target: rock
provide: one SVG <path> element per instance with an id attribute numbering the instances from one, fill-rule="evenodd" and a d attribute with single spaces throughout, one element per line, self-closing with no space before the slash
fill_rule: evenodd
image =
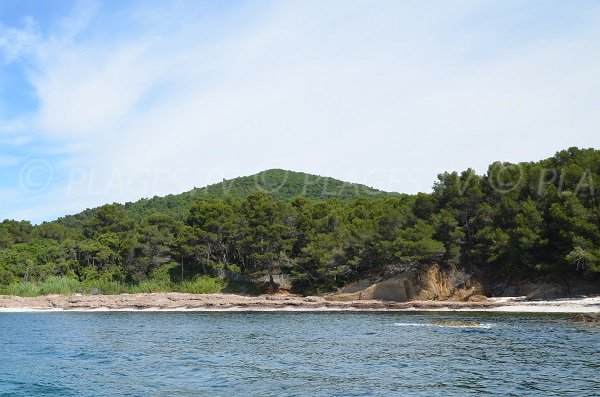
<path id="1" fill-rule="evenodd" d="M 269 295 L 268 295 L 264 298 L 267 300 L 272 301 L 282 301 L 287 299 L 279 296 Z"/>
<path id="2" fill-rule="evenodd" d="M 85 298 L 83 297 L 73 297 L 69 299 L 68 298 L 68 303 L 75 304 L 83 302 L 85 302 Z"/>
<path id="3" fill-rule="evenodd" d="M 463 271 L 455 268 L 443 268 L 435 263 L 424 268 L 410 268 L 392 276 L 387 275 L 384 277 L 360 280 L 342 289 L 338 293 L 327 296 L 326 300 L 333 301 L 380 300 L 402 302 L 414 300 L 439 300 L 466 301 L 469 297 L 483 294 L 483 287 L 470 276 Z"/>
<path id="4" fill-rule="evenodd" d="M 490 292 L 491 296 L 508 297 L 524 296 L 530 300 L 545 300 L 558 298 L 583 296 L 600 294 L 600 283 L 594 280 L 576 279 L 565 279 L 560 282 L 551 282 L 543 280 L 525 281 L 497 281 L 489 283 L 486 289 Z"/>
<path id="5" fill-rule="evenodd" d="M 473 296 L 469 296 L 467 300 L 470 302 L 485 302 L 488 298 L 484 295 L 471 295 Z"/>
<path id="6" fill-rule="evenodd" d="M 580 322 L 590 326 L 600 326 L 600 313 L 579 313 L 579 314 L 572 315 L 571 320 L 575 322 Z"/>
<path id="7" fill-rule="evenodd" d="M 555 283 L 541 283 L 533 285 L 535 286 L 527 295 L 527 299 L 532 300 L 544 300 L 568 296 L 568 292 L 565 286 L 560 285 Z"/>

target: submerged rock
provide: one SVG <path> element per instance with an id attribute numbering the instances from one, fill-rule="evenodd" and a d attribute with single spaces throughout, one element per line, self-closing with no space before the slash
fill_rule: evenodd
<path id="1" fill-rule="evenodd" d="M 585 325 L 594 326 L 600 326 L 600 313 L 580 313 L 571 316 L 572 321 L 577 322 L 584 323 Z"/>

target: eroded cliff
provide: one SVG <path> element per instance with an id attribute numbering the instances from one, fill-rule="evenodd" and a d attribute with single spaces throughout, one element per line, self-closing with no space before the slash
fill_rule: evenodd
<path id="1" fill-rule="evenodd" d="M 478 300 L 482 299 L 485 291 L 481 283 L 477 281 L 474 277 L 463 270 L 452 266 L 444 267 L 437 264 L 433 264 L 426 266 L 410 266 L 389 268 L 384 272 L 358 281 L 343 288 L 337 293 L 328 295 L 327 299 L 337 301 L 366 300 L 375 299 L 401 302 L 415 300 L 440 300 L 455 301 Z"/>

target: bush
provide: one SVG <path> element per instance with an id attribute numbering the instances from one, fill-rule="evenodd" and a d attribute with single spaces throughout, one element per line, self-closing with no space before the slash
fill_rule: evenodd
<path id="1" fill-rule="evenodd" d="M 234 264 L 230 264 L 227 266 L 227 270 L 230 272 L 238 274 L 241 274 L 241 268 L 238 266 Z"/>
<path id="2" fill-rule="evenodd" d="M 160 281 L 154 280 L 147 280 L 132 286 L 128 289 L 130 293 L 146 293 L 165 292 L 174 291 L 173 285 L 169 282 Z"/>
<path id="3" fill-rule="evenodd" d="M 95 295 L 99 294 L 108 295 L 116 295 L 129 292 L 129 286 L 115 281 L 93 280 L 85 280 L 81 285 L 81 289 L 82 293 Z"/>
<path id="4" fill-rule="evenodd" d="M 173 283 L 169 281 L 152 279 L 148 280 L 132 285 L 123 284 L 115 281 L 97 280 L 86 280 L 82 282 L 71 278 L 65 277 L 51 276 L 42 283 L 28 282 L 21 282 L 8 285 L 0 288 L 0 294 L 27 297 L 32 297 L 51 294 L 70 295 L 77 293 L 96 295 L 115 295 L 125 293 L 133 293 L 182 292 L 198 294 L 217 293 L 221 292 L 225 286 L 221 280 L 205 276 L 196 278 L 196 279 L 182 283 Z"/>
<path id="5" fill-rule="evenodd" d="M 26 297 L 31 297 L 39 295 L 39 287 L 35 283 L 29 282 L 20 282 L 15 284 L 11 284 L 3 288 L 2 293 L 6 295 L 10 295 Z"/>
<path id="6" fill-rule="evenodd" d="M 164 282 L 170 282 L 172 279 L 172 274 L 176 275 L 178 280 L 181 278 L 180 274 L 180 265 L 176 263 L 171 262 L 163 265 L 154 270 L 151 275 L 151 279 L 154 280 Z"/>
<path id="7" fill-rule="evenodd" d="M 69 278 L 65 277 L 51 276 L 42 283 L 39 287 L 39 295 L 59 294 L 64 295 L 69 295 L 77 292 L 80 287 L 79 281 Z"/>
<path id="8" fill-rule="evenodd" d="M 224 285 L 222 281 L 216 278 L 206 277 L 208 276 L 203 276 L 195 279 L 191 281 L 187 281 L 183 283 L 179 284 L 179 291 L 181 292 L 197 294 L 203 294 L 218 293 L 222 291 L 224 287 Z"/>

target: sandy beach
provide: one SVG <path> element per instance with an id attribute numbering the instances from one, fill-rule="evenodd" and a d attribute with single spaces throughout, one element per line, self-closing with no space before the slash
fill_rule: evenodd
<path id="1" fill-rule="evenodd" d="M 490 298 L 479 302 L 427 301 L 396 302 L 373 300 L 361 300 L 342 302 L 329 300 L 325 297 L 311 296 L 306 297 L 294 295 L 272 295 L 250 296 L 227 294 L 213 294 L 199 295 L 179 293 L 143 293 L 141 294 L 106 295 L 75 295 L 69 296 L 53 295 L 34 297 L 0 296 L 0 312 L 49 311 L 176 311 L 303 311 L 474 311 L 499 312 L 556 313 L 600 313 L 600 296 L 539 301 L 528 300 L 524 297 Z"/>

